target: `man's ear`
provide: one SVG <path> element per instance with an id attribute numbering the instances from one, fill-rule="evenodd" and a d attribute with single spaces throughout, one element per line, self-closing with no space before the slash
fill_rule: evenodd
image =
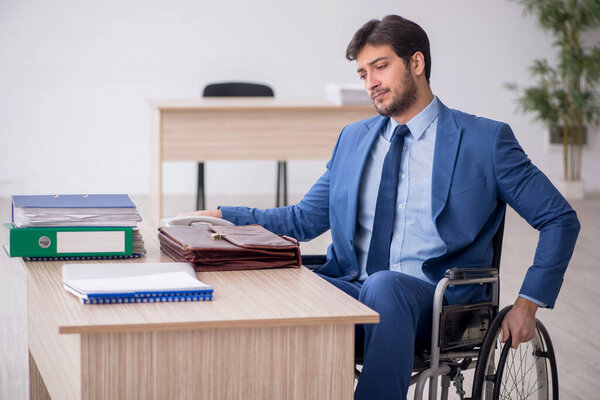
<path id="1" fill-rule="evenodd" d="M 425 71 L 425 63 L 424 56 L 420 51 L 416 51 L 411 57 L 411 66 L 413 73 L 417 76 L 419 76 L 424 75 Z"/>

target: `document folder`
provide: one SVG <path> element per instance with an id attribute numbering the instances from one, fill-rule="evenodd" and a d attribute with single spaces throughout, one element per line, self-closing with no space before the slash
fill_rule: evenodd
<path id="1" fill-rule="evenodd" d="M 36 208 L 135 208 L 135 204 L 131 200 L 127 194 L 91 194 L 87 195 L 84 194 L 80 195 L 18 195 L 12 196 L 13 202 L 13 207 Z"/>
<path id="2" fill-rule="evenodd" d="M 12 257 L 48 258 L 63 257 L 93 257 L 116 256 L 132 256 L 132 227 L 57 227 L 15 228 L 8 224 L 10 229 L 8 249 Z"/>
<path id="3" fill-rule="evenodd" d="M 127 194 L 91 194 L 87 195 L 20 195 L 12 196 L 12 222 L 17 228 L 28 227 L 85 226 L 135 226 L 141 219 L 134 204 Z"/>

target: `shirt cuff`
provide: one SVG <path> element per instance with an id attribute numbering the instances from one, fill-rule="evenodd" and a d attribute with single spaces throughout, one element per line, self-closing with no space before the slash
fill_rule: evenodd
<path id="1" fill-rule="evenodd" d="M 546 304 L 540 301 L 529 296 L 523 294 L 519 294 L 519 297 L 521 297 L 525 299 L 533 302 L 539 306 L 539 307 L 546 308 L 547 306 Z"/>

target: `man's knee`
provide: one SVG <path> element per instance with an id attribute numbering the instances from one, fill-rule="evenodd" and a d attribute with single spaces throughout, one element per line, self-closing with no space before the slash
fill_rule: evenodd
<path id="1" fill-rule="evenodd" d="M 363 288 L 367 288 L 371 290 L 383 291 L 388 290 L 394 290 L 398 288 L 409 288 L 414 286 L 414 284 L 419 282 L 418 278 L 396 271 L 384 270 L 385 271 L 380 271 L 368 277 L 363 284 Z"/>
<path id="2" fill-rule="evenodd" d="M 395 303 L 412 303 L 411 296 L 412 290 L 414 286 L 416 278 L 394 271 L 384 270 L 386 271 L 380 271 L 370 276 L 364 283 L 360 293 L 359 300 L 368 305 L 375 305 L 380 302 L 388 303 L 392 301 Z"/>
<path id="3" fill-rule="evenodd" d="M 411 320 L 415 324 L 424 317 L 429 320 L 431 311 L 431 307 L 435 286 L 425 282 L 420 281 L 416 278 L 399 272 L 386 270 L 377 272 L 368 278 L 364 283 L 360 291 L 359 300 L 363 303 L 381 314 L 381 319 L 401 319 L 405 321 Z"/>
<path id="4" fill-rule="evenodd" d="M 398 273 L 393 271 L 385 270 L 371 275 L 364 281 L 363 286 L 361 292 L 361 296 L 366 295 L 370 295 L 378 293 L 384 293 L 393 290 Z"/>

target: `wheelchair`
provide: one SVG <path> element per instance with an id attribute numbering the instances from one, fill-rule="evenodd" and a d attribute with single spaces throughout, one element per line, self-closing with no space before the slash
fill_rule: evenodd
<path id="1" fill-rule="evenodd" d="M 548 332 L 542 323 L 536 319 L 536 330 L 534 338 L 530 341 L 519 345 L 516 350 L 511 348 L 511 338 L 502 343 L 502 321 L 512 306 L 508 306 L 498 312 L 497 294 L 499 281 L 497 269 L 450 269 L 437 285 L 434 300 L 431 348 L 415 355 L 415 363 L 410 385 L 415 384 L 414 399 L 422 399 L 427 382 L 429 382 L 429 399 L 437 399 L 438 378 L 441 379 L 440 399 L 448 399 L 450 382 L 453 382 L 460 399 L 480 400 L 501 399 L 558 399 L 558 378 L 556 361 L 554 351 Z M 493 284 L 494 302 L 461 305 L 443 306 L 443 297 L 446 288 L 451 285 L 482 284 Z M 474 369 L 471 397 L 465 397 L 464 379 L 463 372 L 469 369 Z"/>
<path id="2" fill-rule="evenodd" d="M 451 381 L 460 399 L 468 400 L 513 399 L 557 400 L 559 396 L 556 358 L 548 332 L 542 323 L 536 319 L 536 331 L 533 339 L 512 350 L 510 337 L 506 343 L 502 342 L 502 322 L 511 305 L 499 311 L 499 270 L 504 224 L 504 217 L 493 239 L 493 259 L 491 268 L 455 268 L 448 270 L 436 287 L 433 310 L 431 345 L 429 349 L 417 350 L 410 384 L 414 386 L 414 399 L 422 399 L 428 382 L 429 384 L 429 400 L 438 399 L 438 388 L 442 400 L 448 400 Z M 444 292 L 449 286 L 466 284 L 490 284 L 492 288 L 492 300 L 487 302 L 443 306 Z M 466 393 L 463 372 L 474 369 L 471 397 L 466 397 Z M 309 268 L 316 269 L 319 260 L 324 262 L 324 256 L 302 256 Z M 355 359 L 355 379 L 359 378 L 363 360 L 359 354 Z"/>

